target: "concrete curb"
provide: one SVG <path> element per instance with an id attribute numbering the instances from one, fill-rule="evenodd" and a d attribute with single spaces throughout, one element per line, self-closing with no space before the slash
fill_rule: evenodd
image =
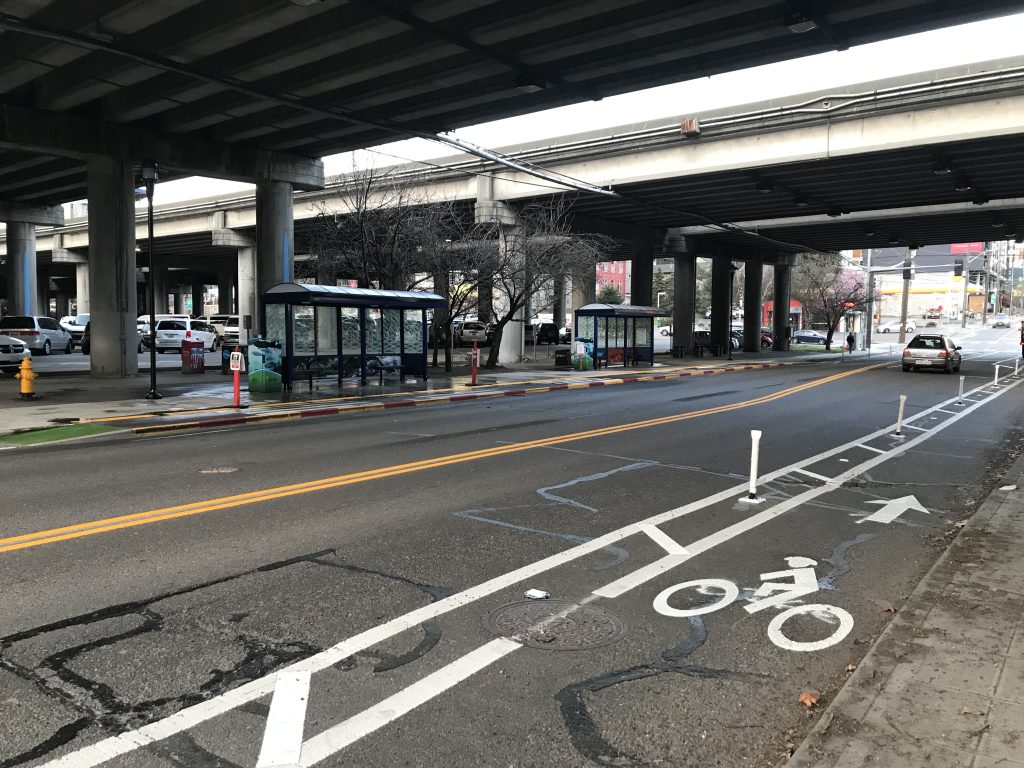
<path id="1" fill-rule="evenodd" d="M 880 683 L 888 679 L 899 664 L 900 656 L 891 652 L 886 646 L 896 633 L 912 625 L 908 617 L 917 612 L 926 594 L 941 591 L 948 581 L 939 576 L 958 552 L 959 543 L 965 535 L 983 530 L 997 512 L 1004 501 L 1001 497 L 997 498 L 998 490 L 993 490 L 961 528 L 875 641 L 854 672 L 850 675 L 791 757 L 779 764 L 779 768 L 825 768 L 836 763 L 821 756 L 822 746 L 827 739 L 834 738 L 843 740 L 839 756 L 855 738 L 828 734 L 833 721 L 842 717 L 844 712 L 865 709 L 863 691 L 873 685 L 879 691 Z M 1024 454 L 1003 475 L 1003 479 L 1017 477 L 1024 473 Z"/>
<path id="2" fill-rule="evenodd" d="M 262 414 L 231 416 L 127 428 L 136 435 L 144 435 L 210 427 L 237 426 L 246 424 L 316 417 L 354 414 L 430 405 L 446 404 L 501 397 L 511 397 L 630 384 L 780 367 L 796 364 L 791 361 L 782 361 L 679 371 L 669 373 L 601 380 L 526 387 L 479 393 L 460 393 L 437 397 L 428 397 L 349 405 L 329 406 Z"/>

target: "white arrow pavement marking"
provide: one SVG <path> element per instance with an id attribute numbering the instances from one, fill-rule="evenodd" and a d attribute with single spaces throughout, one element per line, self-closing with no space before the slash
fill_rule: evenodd
<path id="1" fill-rule="evenodd" d="M 310 684 L 311 672 L 307 670 L 298 670 L 278 673 L 261 749 L 256 768 L 298 768 L 304 733 L 305 718 Z"/>
<path id="2" fill-rule="evenodd" d="M 883 505 L 881 509 L 867 517 L 857 521 L 859 523 L 870 521 L 888 524 L 906 512 L 912 510 L 930 514 L 913 495 L 890 500 L 871 500 L 866 503 Z"/>

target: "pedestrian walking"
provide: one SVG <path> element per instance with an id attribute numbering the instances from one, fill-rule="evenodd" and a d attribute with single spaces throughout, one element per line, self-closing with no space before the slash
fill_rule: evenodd
<path id="1" fill-rule="evenodd" d="M 1024 359 L 1024 320 L 1021 321 L 1020 337 L 1020 341 L 1022 356 Z"/>
<path id="2" fill-rule="evenodd" d="M 848 349 L 851 353 L 855 351 L 856 345 L 856 338 L 855 334 L 851 331 L 846 338 L 847 345 Z M 1022 339 L 1024 339 L 1024 331 L 1022 331 Z"/>

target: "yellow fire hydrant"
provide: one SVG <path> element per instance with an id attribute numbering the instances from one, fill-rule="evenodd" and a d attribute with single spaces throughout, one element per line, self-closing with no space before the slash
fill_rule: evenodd
<path id="1" fill-rule="evenodd" d="M 15 375 L 20 382 L 20 395 L 21 399 L 30 400 L 35 399 L 34 387 L 33 383 L 37 376 L 33 369 L 30 354 L 26 354 L 23 359 L 19 372 Z"/>

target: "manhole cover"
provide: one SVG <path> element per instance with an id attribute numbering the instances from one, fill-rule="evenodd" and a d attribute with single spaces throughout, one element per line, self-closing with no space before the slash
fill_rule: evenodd
<path id="1" fill-rule="evenodd" d="M 527 646 L 551 650 L 582 650 L 601 647 L 616 642 L 625 635 L 627 628 L 620 619 L 601 608 L 560 600 L 518 602 L 504 606 L 492 612 L 486 619 L 486 627 L 499 636 L 511 638 Z"/>

